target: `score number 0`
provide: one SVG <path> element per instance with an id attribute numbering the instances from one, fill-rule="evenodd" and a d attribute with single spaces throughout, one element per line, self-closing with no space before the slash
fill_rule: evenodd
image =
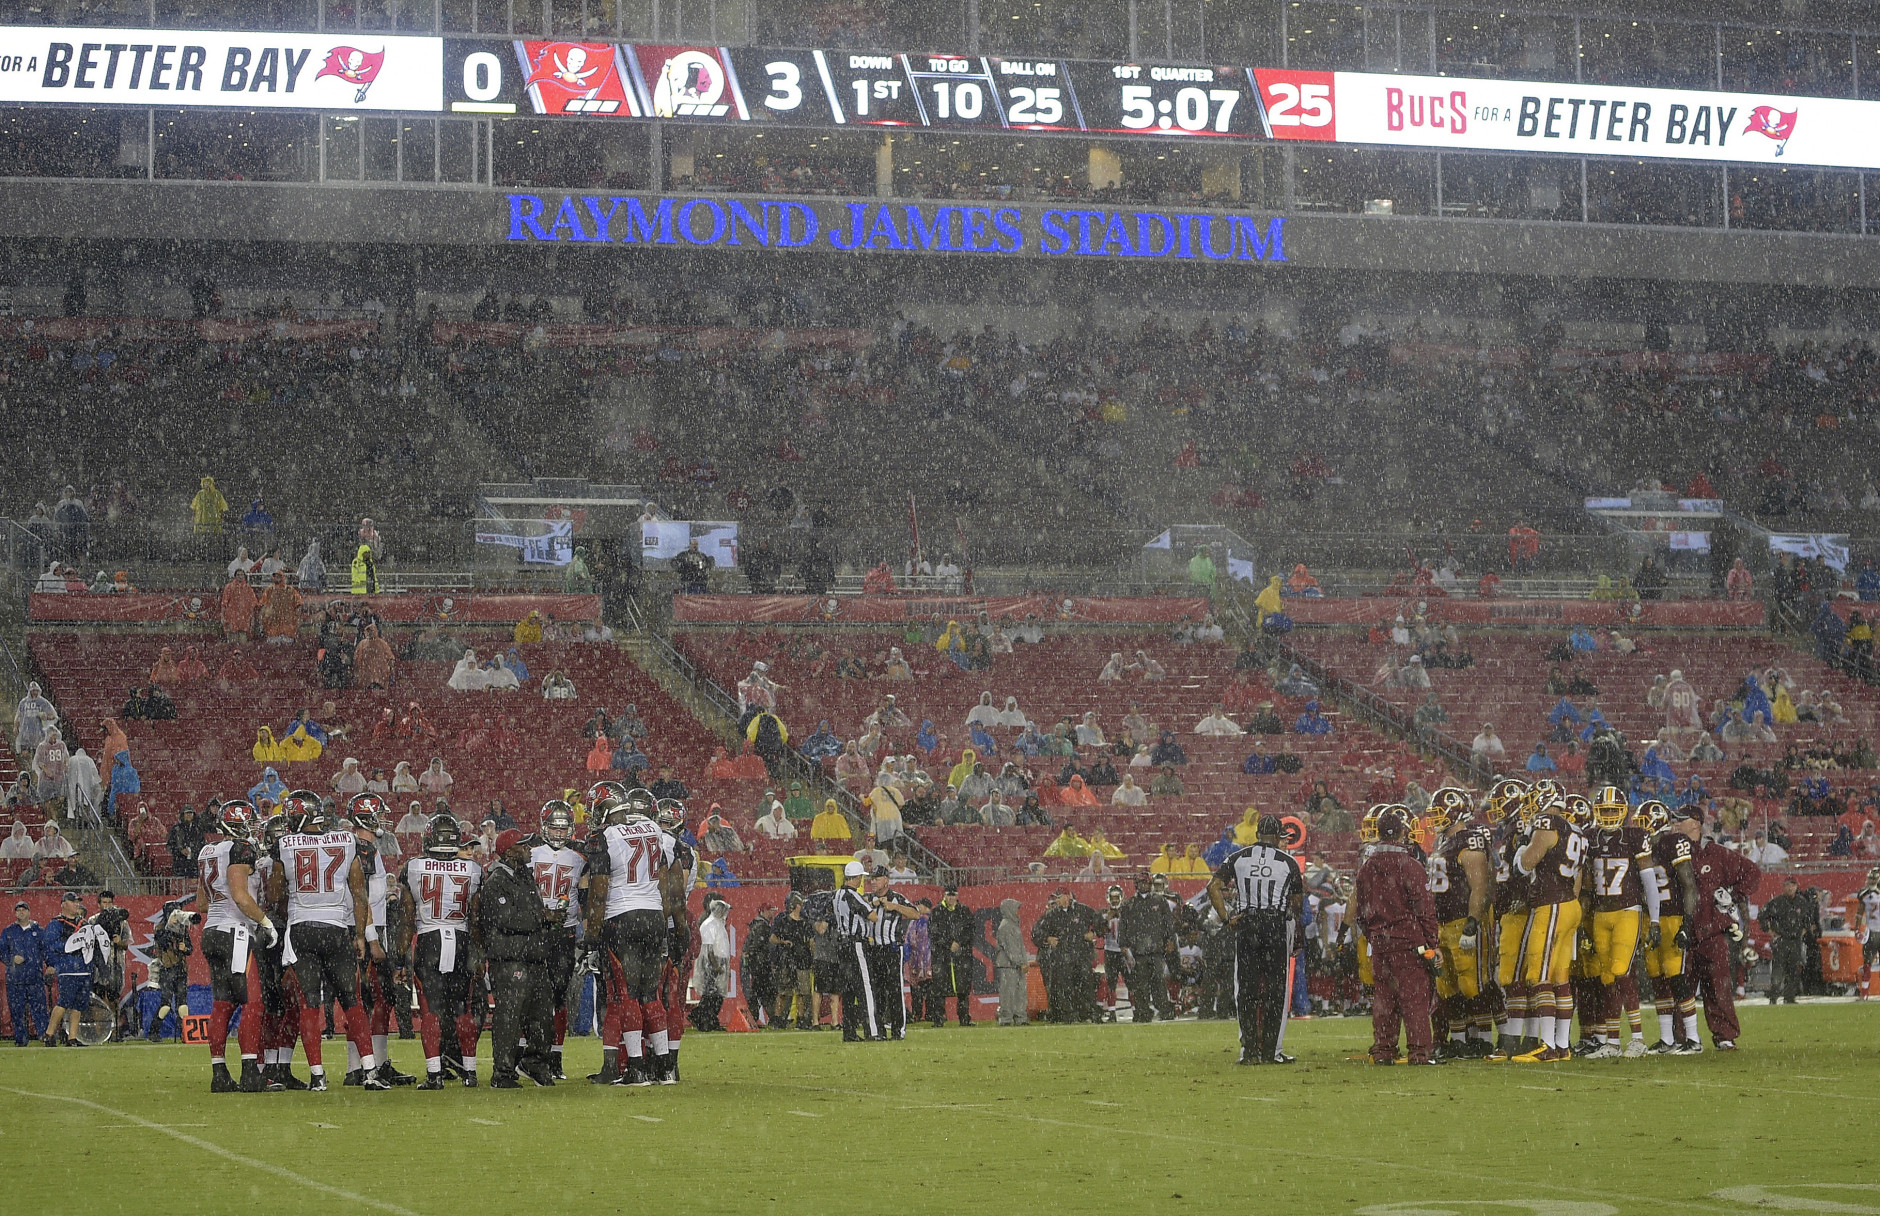
<path id="1" fill-rule="evenodd" d="M 1222 89 L 1203 90 L 1195 87 L 1183 87 L 1174 98 L 1173 117 L 1175 125 L 1186 131 L 1199 131 L 1208 127 L 1212 107 L 1218 103 L 1218 111 L 1213 112 L 1213 130 L 1222 133 L 1230 132 L 1230 116 L 1241 95 L 1238 91 Z M 1125 84 L 1121 89 L 1123 127 L 1131 129 L 1148 129 L 1156 125 L 1156 110 L 1151 86 Z"/>

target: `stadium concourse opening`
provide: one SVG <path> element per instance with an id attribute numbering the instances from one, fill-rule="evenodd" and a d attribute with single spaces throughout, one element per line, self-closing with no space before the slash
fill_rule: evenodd
<path id="1" fill-rule="evenodd" d="M 1260 1206 L 1308 1212 L 1880 1210 L 1862 1136 L 1797 1136 L 1826 1106 L 1870 1121 L 1880 905 L 1879 245 L 1869 216 L 1880 28 L 1855 6 L 1588 0 L 1577 7 L 1180 0 L 439 4 L 207 4 L 0 7 L 0 886 L 11 893 L 0 933 L 0 1208 L 23 1211 L 116 1203 L 128 1175 L 155 1206 L 343 1205 L 408 1215 L 605 1202 L 836 1208 Z M 570 1126 L 602 1127 L 612 1150 L 569 1161 Z M 1480 1167 L 1483 1130 L 1521 1169 Z M 335 1147 L 383 1144 L 395 1170 Z"/>

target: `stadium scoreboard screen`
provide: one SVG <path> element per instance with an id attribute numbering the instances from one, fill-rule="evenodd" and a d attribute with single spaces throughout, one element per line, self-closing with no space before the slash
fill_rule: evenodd
<path id="1" fill-rule="evenodd" d="M 397 36 L 363 32 L 305 34 L 34 26 L 0 28 L 0 103 L 254 108 L 523 116 L 833 130 L 861 127 L 1272 142 L 1316 141 L 1369 146 L 1880 170 L 1880 101 L 1702 90 L 1192 64 L 1140 63 L 972 54 Z"/>
<path id="2" fill-rule="evenodd" d="M 950 54 L 657 46 L 518 41 L 505 53 L 488 41 L 446 40 L 444 54 L 447 108 L 455 112 L 633 118 L 825 128 L 860 126 L 1131 135 L 1263 138 L 1251 79 L 1245 68 L 1121 63 Z"/>

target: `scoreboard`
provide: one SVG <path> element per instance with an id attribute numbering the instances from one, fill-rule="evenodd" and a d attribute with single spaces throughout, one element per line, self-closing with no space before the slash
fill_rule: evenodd
<path id="1" fill-rule="evenodd" d="M 89 27 L 0 26 L 0 103 L 473 114 L 833 129 L 867 127 L 1238 141 L 1314 141 L 1384 147 L 1880 170 L 1880 101 L 1600 84 L 970 54 L 424 37 L 353 31 L 314 34 Z"/>
<path id="2" fill-rule="evenodd" d="M 595 118 L 659 118 L 679 121 L 826 128 L 860 126 L 1249 139 L 1263 138 L 1252 73 L 1239 67 L 1118 63 L 973 55 L 518 41 L 508 45 L 468 39 L 444 42 L 445 107 L 452 112 L 556 115 Z"/>

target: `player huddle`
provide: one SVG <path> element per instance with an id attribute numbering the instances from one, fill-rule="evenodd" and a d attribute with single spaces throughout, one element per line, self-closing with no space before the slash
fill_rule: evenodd
<path id="1" fill-rule="evenodd" d="M 1388 1039 L 1381 1024 L 1371 1058 L 1392 1063 L 1400 1016 L 1412 1063 L 1465 1058 L 1526 1063 L 1702 1052 L 1696 1022 L 1699 997 L 1717 1049 L 1734 1050 L 1738 1035 L 1731 967 L 1745 931 L 1738 918 L 1761 874 L 1744 855 L 1702 838 L 1702 812 L 1645 801 L 1634 810 L 1620 790 L 1608 785 L 1587 798 L 1565 793 L 1555 782 L 1502 779 L 1483 798 L 1479 816 L 1469 792 L 1451 787 L 1437 791 L 1421 824 L 1429 832 L 1424 850 L 1414 813 L 1398 803 L 1371 807 L 1359 831 L 1366 852 L 1356 891 L 1358 931 L 1375 928 L 1393 945 L 1407 944 L 1433 978 L 1433 1001 L 1420 975 L 1401 985 L 1398 973 L 1376 976 L 1370 947 L 1360 944 L 1360 978 L 1368 985 L 1384 977 L 1377 1006 L 1389 1014 Z M 1392 885 L 1392 854 L 1405 854 L 1424 864 L 1428 900 Z M 1656 1045 L 1645 1045 L 1639 970 L 1649 978 L 1659 1028 Z M 1583 1035 L 1571 1039 L 1576 1011 Z"/>
<path id="2" fill-rule="evenodd" d="M 544 805 L 537 834 L 502 833 L 486 870 L 452 815 L 440 814 L 426 827 L 421 854 L 389 872 L 376 846 L 387 810 L 376 793 L 356 794 L 341 815 L 331 802 L 305 790 L 288 793 L 266 821 L 243 799 L 220 805 L 214 834 L 197 855 L 203 954 L 211 970 L 211 1092 L 327 1089 L 321 1041 L 328 1006 L 339 1005 L 349 1046 L 346 1084 L 379 1091 L 403 1084 L 440 1090 L 448 1080 L 477 1085 L 478 1004 L 496 995 L 493 1086 L 513 1087 L 518 1073 L 543 1086 L 564 1078 L 560 1061 L 576 967 L 597 972 L 605 1064 L 590 1081 L 635 1086 L 677 1083 L 686 973 L 698 946 L 685 906 L 697 861 L 681 840 L 685 806 L 606 780 L 589 790 L 589 834 L 577 844 L 573 808 L 558 799 Z M 414 983 L 427 1068 L 422 1082 L 391 1067 L 386 1042 L 400 981 Z M 518 920 L 506 896 L 484 901 L 482 890 L 519 875 L 539 894 L 542 909 Z M 486 989 L 476 956 L 498 943 L 529 966 L 495 968 Z M 239 1010 L 240 1078 L 231 1076 L 225 1058 L 229 1029 Z M 289 1068 L 297 1037 L 303 1046 L 311 1078 L 301 1082 Z M 586 889 L 586 957 L 577 943 L 581 890 Z M 544 1013 L 540 1021 L 504 1017 L 508 1003 Z M 399 905 L 400 941 L 387 940 L 392 901 Z"/>

